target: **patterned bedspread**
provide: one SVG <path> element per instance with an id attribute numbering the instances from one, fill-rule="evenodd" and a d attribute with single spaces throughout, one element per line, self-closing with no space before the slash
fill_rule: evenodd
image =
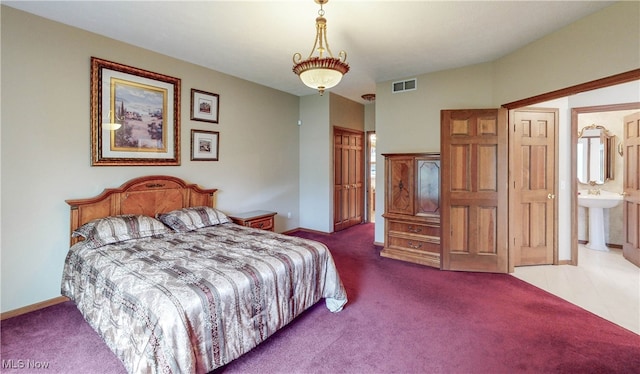
<path id="1" fill-rule="evenodd" d="M 174 233 L 156 237 L 133 240 L 108 245 L 95 249 L 88 249 L 80 242 L 71 248 L 65 264 L 62 282 L 62 294 L 73 300 L 86 319 L 103 338 L 111 349 L 123 362 L 129 373 L 204 373 L 224 365 L 250 350 L 322 298 L 331 312 L 340 311 L 348 299 L 328 249 L 321 243 L 227 223 L 184 233 Z"/>

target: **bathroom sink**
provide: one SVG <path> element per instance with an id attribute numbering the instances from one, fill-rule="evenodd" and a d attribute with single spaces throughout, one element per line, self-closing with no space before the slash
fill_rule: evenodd
<path id="1" fill-rule="evenodd" d="M 589 241 L 586 245 L 587 248 L 603 251 L 608 251 L 605 241 L 605 232 L 604 209 L 613 208 L 620 204 L 623 200 L 623 195 L 616 193 L 602 190 L 598 190 L 600 194 L 589 194 L 589 190 L 580 190 L 578 197 L 578 205 L 588 208 L 589 222 Z"/>
<path id="2" fill-rule="evenodd" d="M 600 190 L 600 195 L 588 194 L 588 190 L 581 190 L 578 197 L 578 205 L 588 208 L 611 208 L 615 207 L 620 204 L 623 200 L 623 196 L 618 193 L 608 191 Z"/>

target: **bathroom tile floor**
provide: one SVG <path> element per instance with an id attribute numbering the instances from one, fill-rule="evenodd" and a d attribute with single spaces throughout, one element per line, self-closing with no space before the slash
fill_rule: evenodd
<path id="1" fill-rule="evenodd" d="M 516 267 L 513 276 L 564 299 L 593 313 L 640 335 L 640 269 L 623 257 L 621 249 L 612 249 L 608 252 L 594 251 L 579 244 L 578 255 L 578 266 L 568 265 L 552 265 Z"/>

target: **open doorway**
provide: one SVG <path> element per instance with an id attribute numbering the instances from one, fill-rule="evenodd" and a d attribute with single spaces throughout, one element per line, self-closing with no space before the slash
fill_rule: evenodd
<path id="1" fill-rule="evenodd" d="M 366 133 L 367 139 L 367 166 L 366 170 L 367 176 L 366 175 L 367 187 L 367 222 L 375 222 L 375 198 L 376 194 L 375 191 L 376 169 L 376 135 L 374 131 L 369 131 Z"/>
<path id="2" fill-rule="evenodd" d="M 634 132 L 626 128 L 625 119 L 630 115 L 636 114 L 640 109 L 640 101 L 630 103 L 601 105 L 573 108 L 571 120 L 572 134 L 572 146 L 577 147 L 584 138 L 584 130 L 593 128 L 606 132 L 606 136 L 595 138 L 596 143 L 602 143 L 600 148 L 595 150 L 596 159 L 591 158 L 588 170 L 582 170 L 578 166 L 573 177 L 574 183 L 577 183 L 578 196 L 577 212 L 572 212 L 576 219 L 572 232 L 577 232 L 577 243 L 586 245 L 591 250 L 608 251 L 612 250 L 622 252 L 623 246 L 629 244 L 624 257 L 639 267 L 637 252 L 630 249 L 637 246 L 637 240 L 633 234 L 637 229 L 637 220 L 632 219 L 636 216 L 625 211 L 624 207 L 631 208 L 634 204 L 622 202 L 626 194 L 631 194 L 632 190 L 626 187 L 634 185 L 632 176 L 638 176 L 640 166 L 634 161 L 629 162 L 630 153 L 635 153 L 631 136 Z M 619 203 L 604 208 L 587 208 L 579 199 L 590 201 L 589 197 L 599 198 L 610 193 L 621 197 Z M 581 153 L 578 152 L 575 164 L 580 165 Z M 571 253 L 577 264 L 578 252 Z M 585 171 L 592 171 L 591 175 L 585 179 Z M 625 152 L 626 145 L 630 147 L 629 152 Z M 573 247 L 579 246 L 574 242 Z M 606 144 L 601 142 L 607 140 Z"/>

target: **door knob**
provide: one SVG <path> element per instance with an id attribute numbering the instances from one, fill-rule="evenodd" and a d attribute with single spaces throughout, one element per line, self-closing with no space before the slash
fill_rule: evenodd
<path id="1" fill-rule="evenodd" d="M 549 193 L 547 197 L 549 198 L 547 199 L 555 199 L 555 194 L 553 194 Z"/>

